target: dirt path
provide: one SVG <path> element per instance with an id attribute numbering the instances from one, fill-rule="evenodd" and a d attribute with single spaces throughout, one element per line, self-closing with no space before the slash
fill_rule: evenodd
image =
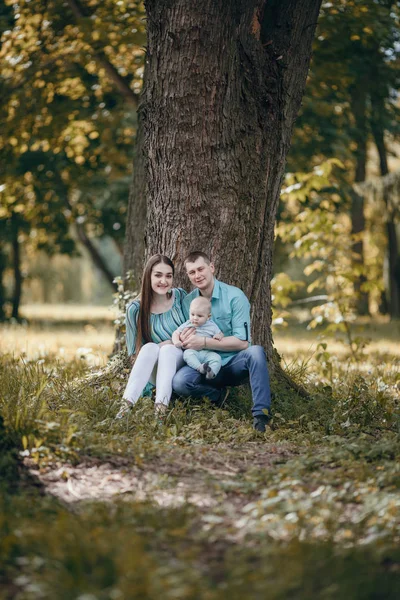
<path id="1" fill-rule="evenodd" d="M 271 469 L 275 465 L 285 462 L 295 454 L 294 448 L 287 444 L 268 444 L 262 445 L 253 441 L 239 446 L 223 444 L 210 448 L 171 448 L 139 466 L 129 459 L 114 457 L 106 462 L 98 459 L 85 458 L 76 466 L 58 463 L 39 468 L 29 459 L 25 459 L 25 464 L 31 473 L 39 479 L 47 492 L 67 504 L 90 500 L 107 501 L 122 497 L 134 501 L 150 501 L 160 506 L 177 507 L 187 503 L 206 509 L 214 507 L 222 502 L 227 502 L 238 509 L 249 501 L 250 490 L 243 484 L 246 473 Z"/>

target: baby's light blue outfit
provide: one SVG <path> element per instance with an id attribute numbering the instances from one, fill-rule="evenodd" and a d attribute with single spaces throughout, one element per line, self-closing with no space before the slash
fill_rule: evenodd
<path id="1" fill-rule="evenodd" d="M 192 349 L 184 350 L 183 357 L 184 361 L 191 367 L 196 370 L 203 364 L 207 363 L 215 376 L 221 370 L 222 363 L 220 353 L 208 350 L 204 350 L 197 351 Z M 208 338 L 212 338 L 221 331 L 217 325 L 213 321 L 209 319 L 203 325 L 196 327 L 196 334 Z M 176 330 L 180 333 L 184 328 L 189 327 L 194 327 L 194 326 L 189 319 Z"/>

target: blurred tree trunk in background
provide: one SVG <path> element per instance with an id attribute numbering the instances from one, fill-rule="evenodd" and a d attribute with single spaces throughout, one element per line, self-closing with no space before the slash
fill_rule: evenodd
<path id="1" fill-rule="evenodd" d="M 21 301 L 22 287 L 21 256 L 19 238 L 19 224 L 18 222 L 19 218 L 16 213 L 12 213 L 11 220 L 11 241 L 13 256 L 14 287 L 12 301 L 12 312 L 11 316 L 13 319 L 20 320 L 19 309 Z"/>
<path id="2" fill-rule="evenodd" d="M 117 286 L 114 282 L 115 275 L 114 275 L 99 251 L 96 246 L 92 239 L 86 233 L 84 225 L 75 220 L 75 229 L 79 240 L 89 252 L 89 255 L 93 263 L 99 270 L 115 293 L 117 290 Z"/>
<path id="3" fill-rule="evenodd" d="M 5 294 L 5 289 L 3 281 L 4 273 L 6 268 L 7 262 L 6 255 L 1 243 L 0 241 L 0 322 L 4 321 L 6 317 L 5 308 L 6 299 Z"/>
<path id="4" fill-rule="evenodd" d="M 354 180 L 356 183 L 365 181 L 366 173 L 367 151 L 368 132 L 367 123 L 367 101 L 368 81 L 364 78 L 359 78 L 351 91 L 351 107 L 355 125 L 354 130 L 353 137 L 356 144 L 355 155 L 355 175 Z M 353 258 L 355 269 L 364 269 L 364 246 L 363 237 L 365 230 L 364 201 L 364 197 L 353 190 L 352 195 L 351 217 L 352 225 L 352 234 L 360 235 L 360 239 L 353 244 L 353 251 L 355 255 Z M 365 315 L 369 314 L 369 302 L 368 293 L 362 291 L 362 285 L 367 281 L 365 276 L 362 272 L 354 284 L 357 301 L 357 312 L 361 315 Z"/>
<path id="5" fill-rule="evenodd" d="M 140 104 L 137 115 L 138 123 L 134 148 L 133 163 L 133 175 L 130 189 L 126 229 L 126 241 L 124 253 L 124 277 L 127 271 L 132 271 L 136 285 L 139 285 L 143 265 L 145 249 L 146 211 L 146 159 L 143 147 L 143 124 L 142 107 Z"/>
<path id="6" fill-rule="evenodd" d="M 387 210 L 386 219 L 388 267 L 389 288 L 388 293 L 389 298 L 388 307 L 391 318 L 400 319 L 400 266 L 399 247 L 397 237 L 396 226 L 393 213 L 389 205 L 386 197 L 384 199 Z M 372 107 L 371 116 L 371 127 L 379 157 L 381 177 L 389 173 L 388 163 L 384 135 L 385 130 L 383 121 L 385 108 L 382 97 L 376 94 L 371 94 L 371 103 Z"/>
<path id="7" fill-rule="evenodd" d="M 253 340 L 266 346 L 268 357 L 273 358 L 270 290 L 275 218 L 294 121 L 300 107 L 311 56 L 311 48 L 321 0 L 249 0 L 245 3 L 239 0 L 205 0 L 201 3 L 190 0 L 148 0 L 146 4 L 148 31 L 146 78 L 143 97 L 144 152 L 146 157 L 147 207 L 146 257 L 160 251 L 171 257 L 176 267 L 178 284 L 187 285 L 183 265 L 184 256 L 191 250 L 201 250 L 210 254 L 216 263 L 217 277 L 244 290 L 251 302 L 253 311 Z"/>

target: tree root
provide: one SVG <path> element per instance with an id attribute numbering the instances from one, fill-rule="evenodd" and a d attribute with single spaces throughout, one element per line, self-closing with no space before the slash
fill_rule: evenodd
<path id="1" fill-rule="evenodd" d="M 105 385 L 107 385 L 117 392 L 121 394 L 126 385 L 128 377 L 132 367 L 127 354 L 126 351 L 120 351 L 112 357 L 104 367 L 95 370 L 82 377 L 75 379 L 72 383 L 72 387 L 73 391 L 78 392 L 88 388 L 97 389 Z"/>

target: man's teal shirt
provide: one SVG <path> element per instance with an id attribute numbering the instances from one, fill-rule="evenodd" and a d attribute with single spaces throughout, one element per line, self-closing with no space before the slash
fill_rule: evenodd
<path id="1" fill-rule="evenodd" d="M 239 288 L 226 284 L 215 279 L 213 291 L 211 299 L 211 306 L 212 320 L 219 326 L 225 337 L 233 336 L 251 343 L 250 311 L 250 304 L 245 294 Z M 186 318 L 189 318 L 189 310 L 191 301 L 200 295 L 199 289 L 195 289 L 184 298 L 183 303 L 183 308 Z M 220 352 L 222 365 L 226 365 L 237 352 Z"/>

